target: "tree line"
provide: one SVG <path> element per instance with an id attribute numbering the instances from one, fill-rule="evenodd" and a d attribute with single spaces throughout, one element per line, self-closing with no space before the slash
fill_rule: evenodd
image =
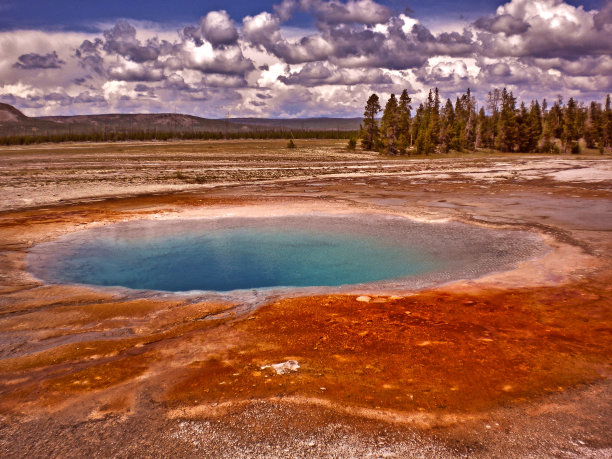
<path id="1" fill-rule="evenodd" d="M 131 130 L 107 132 L 72 133 L 67 132 L 63 133 L 13 135 L 0 137 L 0 145 L 24 145 L 44 143 L 83 142 L 146 141 L 201 140 L 248 139 L 349 139 L 357 136 L 359 131 L 328 130 L 277 130 L 271 129 L 267 130 L 242 132 L 172 131 L 144 130 Z"/>
<path id="2" fill-rule="evenodd" d="M 580 153 L 581 143 L 589 149 L 598 149 L 601 154 L 612 145 L 612 111 L 610 95 L 606 96 L 604 104 L 593 101 L 588 104 L 578 102 L 571 96 L 566 104 L 560 95 L 550 106 L 547 100 L 532 100 L 528 107 L 523 101 L 517 108 L 517 98 L 505 88 L 491 90 L 486 97 L 486 111 L 484 106 L 478 109 L 475 98 L 469 88 L 464 94 L 457 97 L 454 104 L 449 98 L 443 103 L 437 88 L 429 91 L 426 101 L 420 104 L 413 115 L 412 99 L 405 89 L 398 98 L 392 93 L 383 111 L 378 94 L 372 94 L 366 102 L 360 134 L 362 149 L 376 150 L 389 155 L 447 153 L 452 150 L 460 152 L 481 149 L 509 152 Z M 382 118 L 377 117 L 382 110 Z"/>

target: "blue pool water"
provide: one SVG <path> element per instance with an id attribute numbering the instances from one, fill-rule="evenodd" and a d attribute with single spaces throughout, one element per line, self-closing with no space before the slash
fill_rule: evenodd
<path id="1" fill-rule="evenodd" d="M 459 277 L 470 277 L 498 269 L 500 264 L 508 264 L 534 251 L 538 244 L 529 237 L 508 237 L 508 232 L 488 230 L 455 223 L 440 225 L 413 222 L 402 218 L 322 217 L 304 217 L 244 218 L 133 222 L 78 232 L 36 247 L 28 255 L 28 266 L 35 275 L 48 281 L 176 292 L 193 290 L 226 292 L 236 290 L 282 287 L 329 287 L 369 283 L 399 279 L 425 279 L 443 281 Z"/>
<path id="2" fill-rule="evenodd" d="M 64 281 L 107 286 L 119 285 L 137 289 L 148 289 L 172 291 L 207 290 L 221 291 L 282 286 L 333 286 L 369 282 L 421 273 L 430 269 L 432 265 L 417 249 L 394 245 L 375 238 L 301 230 L 268 228 L 233 228 L 186 234 L 130 240 L 104 237 L 82 245 L 68 258 L 60 260 L 58 267 Z"/>

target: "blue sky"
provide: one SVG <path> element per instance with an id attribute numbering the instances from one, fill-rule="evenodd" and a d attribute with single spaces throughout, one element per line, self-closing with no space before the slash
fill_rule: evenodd
<path id="1" fill-rule="evenodd" d="M 527 104 L 534 98 L 574 97 L 581 101 L 602 100 L 612 89 L 612 0 L 277 0 L 229 2 L 225 0 L 136 0 L 0 0 L 0 102 L 12 104 L 31 116 L 119 112 L 129 113 L 178 111 L 207 117 L 242 116 L 298 117 L 319 116 L 359 116 L 370 93 L 377 92 L 383 100 L 407 88 L 416 104 L 425 98 L 429 88 L 438 87 L 443 97 L 454 98 L 469 88 L 481 104 L 491 89 L 506 87 Z"/>
<path id="2" fill-rule="evenodd" d="M 98 22 L 107 22 L 119 18 L 124 18 L 174 24 L 180 24 L 191 21 L 212 10 L 226 10 L 236 20 L 248 15 L 254 15 L 262 11 L 271 11 L 274 4 L 279 3 L 273 0 L 243 1 L 229 2 L 225 0 L 174 0 L 170 3 L 166 0 L 107 0 L 101 1 L 79 0 L 0 0 L 0 29 L 37 28 L 75 30 L 92 30 Z M 383 0 L 378 3 L 387 5 L 397 11 L 402 11 L 410 7 L 415 16 L 423 20 L 445 18 L 475 17 L 494 13 L 496 8 L 506 2 L 495 0 L 416 0 L 412 1 L 398 0 Z M 567 3 L 577 6 L 582 5 L 587 9 L 600 8 L 604 0 L 572 0 Z M 310 16 L 302 14 L 288 22 L 292 25 L 309 26 L 313 23 Z"/>

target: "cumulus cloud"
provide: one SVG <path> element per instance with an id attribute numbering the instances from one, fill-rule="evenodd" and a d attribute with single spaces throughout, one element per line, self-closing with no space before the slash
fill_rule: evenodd
<path id="1" fill-rule="evenodd" d="M 273 49 L 276 44 L 282 41 L 280 30 L 280 18 L 267 12 L 263 12 L 255 16 L 246 16 L 243 20 L 243 34 L 245 39 L 253 45 L 260 46 L 268 50 Z"/>
<path id="2" fill-rule="evenodd" d="M 110 29 L 103 32 L 102 37 L 84 40 L 76 50 L 75 55 L 83 68 L 110 79 L 122 81 L 161 81 L 178 72 L 185 70 L 196 70 L 204 74 L 209 73 L 232 75 L 240 75 L 244 80 L 244 75 L 255 68 L 253 63 L 245 57 L 237 43 L 237 32 L 226 11 L 208 13 L 201 21 L 201 28 L 186 27 L 182 29 L 174 42 L 161 40 L 157 37 L 150 38 L 143 42 L 137 38 L 136 28 L 126 21 L 120 21 Z"/>
<path id="3" fill-rule="evenodd" d="M 275 6 L 274 9 L 279 18 L 284 21 L 290 18 L 296 10 L 300 10 L 312 13 L 316 18 L 320 26 L 357 23 L 360 24 L 373 25 L 383 23 L 390 19 L 392 15 L 391 9 L 372 0 L 349 0 L 345 2 L 337 0 L 283 0 L 280 4 Z"/>
<path id="4" fill-rule="evenodd" d="M 43 55 L 35 53 L 24 54 L 19 56 L 18 61 L 14 65 L 15 68 L 28 69 L 58 69 L 66 62 L 59 58 L 57 52 L 54 51 L 51 53 Z"/>
<path id="5" fill-rule="evenodd" d="M 523 97 L 548 97 L 560 92 L 587 96 L 611 90 L 612 81 L 612 1 L 592 12 L 559 0 L 511 0 L 497 8 L 496 13 L 461 26 L 428 28 L 410 11 L 399 13 L 374 0 L 282 0 L 272 10 L 234 20 L 224 10 L 210 11 L 177 29 L 123 20 L 98 33 L 20 33 L 0 32 L 0 96 L 36 113 L 68 113 L 71 105 L 88 107 L 93 111 L 129 110 L 144 111 L 166 110 L 169 103 L 186 112 L 218 117 L 230 110 L 235 115 L 304 116 L 327 114 L 356 115 L 371 92 L 379 92 L 383 100 L 391 92 L 399 93 L 403 88 L 411 88 L 416 99 L 434 85 L 449 97 L 470 87 L 476 95 L 493 87 L 507 86 Z M 310 15 L 316 27 L 306 30 L 285 25 L 296 13 Z M 28 69 L 55 69 L 48 72 L 24 71 Z"/>
<path id="6" fill-rule="evenodd" d="M 475 27 L 494 33 L 502 33 L 508 36 L 525 33 L 529 29 L 530 25 L 521 18 L 517 18 L 509 14 L 502 14 L 497 16 L 486 18 L 480 18 L 475 21 Z"/>
<path id="7" fill-rule="evenodd" d="M 397 20 L 388 25 L 385 31 L 377 31 L 371 28 L 343 26 L 332 27 L 318 33 L 306 36 L 294 43 L 283 38 L 280 31 L 280 19 L 268 13 L 263 13 L 254 17 L 245 17 L 243 31 L 245 38 L 255 45 L 259 46 L 286 62 L 292 64 L 320 61 L 326 61 L 346 67 L 378 67 L 394 69 L 414 67 L 425 63 L 426 57 L 418 52 L 419 44 L 412 35 L 408 37 Z"/>
<path id="8" fill-rule="evenodd" d="M 198 70 L 204 73 L 217 73 L 231 75 L 244 75 L 248 72 L 254 69 L 254 65 L 249 59 L 245 58 L 239 46 L 229 46 L 222 49 L 214 48 L 209 42 L 199 46 L 192 43 L 186 43 L 182 49 L 180 55 L 180 66 L 188 68 Z M 175 66 L 177 61 L 172 61 Z"/>
<path id="9" fill-rule="evenodd" d="M 187 84 L 182 76 L 176 73 L 173 73 L 167 77 L 164 83 L 164 88 L 176 90 L 180 91 L 193 92 L 197 91 L 197 89 L 192 87 L 188 84 Z"/>
<path id="10" fill-rule="evenodd" d="M 201 29 L 203 37 L 209 42 L 214 45 L 223 45 L 234 44 L 237 40 L 238 34 L 233 22 L 225 10 L 219 11 L 211 11 L 206 16 L 201 19 Z"/>
<path id="11" fill-rule="evenodd" d="M 595 14 L 593 20 L 594 20 L 594 24 L 597 30 L 603 30 L 607 26 L 612 25 L 612 0 L 608 0 L 601 10 Z"/>
<path id="12" fill-rule="evenodd" d="M 122 56 L 134 62 L 141 63 L 156 60 L 160 53 L 156 40 L 150 40 L 144 47 L 136 37 L 136 29 L 125 20 L 121 20 L 112 28 L 104 32 L 104 42 L 103 49 L 110 54 L 114 53 Z"/>
<path id="13" fill-rule="evenodd" d="M 329 25 L 357 23 L 361 24 L 372 25 L 383 23 L 387 21 L 392 15 L 392 11 L 387 7 L 377 3 L 372 0 L 350 0 L 345 3 L 337 0 L 326 1 L 320 0 L 301 0 L 300 5 L 307 11 L 313 11 L 319 23 Z"/>
<path id="14" fill-rule="evenodd" d="M 547 70 L 552 69 L 556 70 L 568 76 L 603 76 L 612 77 L 612 56 L 584 56 L 577 59 L 548 58 L 548 59 L 537 58 L 530 60 L 523 60 L 526 62 L 541 69 Z"/>
<path id="15" fill-rule="evenodd" d="M 73 103 L 85 104 L 89 104 L 104 105 L 106 104 L 106 100 L 102 95 L 98 94 L 93 94 L 88 91 L 84 91 L 77 96 L 73 98 Z"/>
<path id="16" fill-rule="evenodd" d="M 287 85 L 300 85 L 308 87 L 314 87 L 322 85 L 349 85 L 364 84 L 375 85 L 392 84 L 393 80 L 387 75 L 379 69 L 344 69 L 324 64 L 320 62 L 306 64 L 300 71 L 292 72 L 287 76 L 279 76 L 278 80 Z"/>
<path id="17" fill-rule="evenodd" d="M 162 69 L 127 61 L 125 63 L 115 66 L 111 66 L 108 71 L 108 75 L 109 79 L 132 82 L 150 82 L 161 81 L 164 77 Z"/>
<path id="18" fill-rule="evenodd" d="M 92 71 L 100 75 L 104 73 L 104 61 L 100 52 L 103 45 L 103 41 L 97 37 L 94 41 L 84 40 L 81 44 L 75 51 L 75 55 L 79 61 L 80 66 L 84 68 Z"/>
<path id="19" fill-rule="evenodd" d="M 144 93 L 148 92 L 152 90 L 152 88 L 142 83 L 138 83 L 134 88 L 135 91 L 140 93 Z"/>
<path id="20" fill-rule="evenodd" d="M 485 30 L 478 35 L 483 53 L 493 57 L 509 56 L 550 58 L 554 57 L 575 58 L 586 55 L 610 55 L 612 51 L 612 25 L 607 17 L 607 9 L 597 13 L 585 10 L 581 7 L 575 7 L 560 0 L 514 0 L 499 7 L 495 17 L 476 21 L 476 25 Z"/>

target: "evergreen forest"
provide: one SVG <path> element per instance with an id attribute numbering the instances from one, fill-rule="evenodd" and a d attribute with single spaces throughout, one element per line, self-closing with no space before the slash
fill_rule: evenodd
<path id="1" fill-rule="evenodd" d="M 420 104 L 413 114 L 412 99 L 405 89 L 398 98 L 392 93 L 383 110 L 378 94 L 371 94 L 365 106 L 363 123 L 360 131 L 361 145 L 364 150 L 376 150 L 388 155 L 402 155 L 411 154 L 426 155 L 479 150 L 532 153 L 579 153 L 585 148 L 603 153 L 612 147 L 612 111 L 610 95 L 606 97 L 603 104 L 595 101 L 585 104 L 570 97 L 565 103 L 560 95 L 554 102 L 533 100 L 527 105 L 524 101 L 517 105 L 517 98 L 505 88 L 491 90 L 486 97 L 486 106 L 478 108 L 476 99 L 469 89 L 453 102 L 449 99 L 442 101 L 439 91 L 435 88 L 429 91 L 426 101 Z"/>

